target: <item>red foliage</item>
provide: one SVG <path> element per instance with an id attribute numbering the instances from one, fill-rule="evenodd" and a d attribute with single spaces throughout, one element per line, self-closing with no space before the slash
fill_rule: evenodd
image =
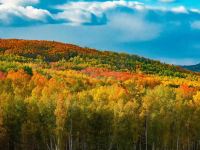
<path id="1" fill-rule="evenodd" d="M 179 89 L 181 92 L 184 98 L 191 98 L 196 92 L 198 90 L 193 87 L 190 87 L 186 84 L 184 84 L 180 86 Z"/>
<path id="2" fill-rule="evenodd" d="M 112 71 L 108 69 L 102 68 L 85 68 L 87 69 L 83 69 L 81 72 L 86 74 L 90 76 L 95 78 L 102 77 L 109 77 L 119 80 L 124 80 L 122 81 L 134 78 L 135 79 L 139 79 L 144 78 L 147 76 L 143 74 L 136 74 L 128 72 L 124 72 Z"/>
<path id="3" fill-rule="evenodd" d="M 152 88 L 160 84 L 160 81 L 154 77 L 148 76 L 148 75 L 132 73 L 128 72 L 120 72 L 112 71 L 108 69 L 102 68 L 87 68 L 81 71 L 81 72 L 86 74 L 90 76 L 95 78 L 104 77 L 108 78 L 109 77 L 113 78 L 117 80 L 123 81 L 131 79 L 134 79 L 138 84 L 143 86 L 144 87 L 152 87 Z"/>
<path id="4" fill-rule="evenodd" d="M 195 91 L 195 88 L 191 87 L 190 88 L 187 84 L 183 84 L 180 86 L 180 90 L 181 88 L 184 93 L 189 93 Z"/>
<path id="5" fill-rule="evenodd" d="M 0 71 L 0 80 L 4 80 L 6 78 L 6 74 Z"/>
<path id="6" fill-rule="evenodd" d="M 133 74 L 132 74 L 128 72 L 120 72 L 112 71 L 108 69 L 102 68 L 87 68 L 81 71 L 81 72 L 91 76 L 92 77 L 96 78 L 101 77 L 109 77 L 119 80 L 127 80 L 133 78 Z"/>

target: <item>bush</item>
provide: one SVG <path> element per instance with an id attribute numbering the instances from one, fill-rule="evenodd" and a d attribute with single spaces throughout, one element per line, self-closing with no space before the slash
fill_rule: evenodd
<path id="1" fill-rule="evenodd" d="M 24 66 L 23 69 L 26 73 L 32 76 L 33 74 L 32 68 L 28 66 Z"/>

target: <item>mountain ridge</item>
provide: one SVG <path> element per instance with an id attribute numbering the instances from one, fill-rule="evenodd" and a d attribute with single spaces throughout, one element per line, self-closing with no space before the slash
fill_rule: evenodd
<path id="1" fill-rule="evenodd" d="M 160 61 L 147 58 L 136 55 L 125 53 L 121 53 L 110 51 L 101 51 L 94 49 L 85 47 L 85 48 L 72 44 L 58 42 L 54 41 L 38 40 L 33 40 L 11 39 L 0 39 L 0 56 L 11 55 L 17 55 L 22 56 L 26 58 L 41 59 L 46 62 L 57 62 L 63 60 L 65 60 L 79 66 L 75 68 L 83 69 L 87 66 L 92 67 L 103 67 L 108 68 L 112 70 L 136 72 L 142 72 L 148 74 L 157 74 L 167 76 L 185 77 L 184 76 L 185 73 L 191 73 L 191 72 L 179 66 L 162 63 Z"/>
<path id="2" fill-rule="evenodd" d="M 195 72 L 200 72 L 200 63 L 193 65 L 185 65 L 181 66 L 182 68 Z"/>

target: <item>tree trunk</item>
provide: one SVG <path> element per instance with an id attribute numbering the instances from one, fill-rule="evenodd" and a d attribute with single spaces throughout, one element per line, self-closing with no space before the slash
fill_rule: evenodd
<path id="1" fill-rule="evenodd" d="M 190 142 L 189 135 L 187 141 L 188 139 L 188 150 L 190 150 Z"/>
<path id="2" fill-rule="evenodd" d="M 176 145 L 176 149 L 179 150 L 179 136 L 178 134 Z"/>
<path id="3" fill-rule="evenodd" d="M 155 143 L 153 141 L 152 150 L 155 150 Z"/>
<path id="4" fill-rule="evenodd" d="M 148 131 L 147 127 L 148 129 L 147 122 L 147 115 L 145 118 L 145 139 L 146 145 L 145 146 L 145 150 L 148 150 Z"/>
<path id="5" fill-rule="evenodd" d="M 71 118 L 70 125 L 70 150 L 73 150 L 73 142 L 72 129 L 73 129 L 72 124 L 72 120 Z"/>

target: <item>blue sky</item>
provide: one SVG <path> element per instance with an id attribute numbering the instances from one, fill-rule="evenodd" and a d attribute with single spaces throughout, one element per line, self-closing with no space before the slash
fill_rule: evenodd
<path id="1" fill-rule="evenodd" d="M 181 65 L 186 64 L 194 64 L 200 62 L 200 5 L 199 0 L 146 0 L 130 1 L 120 0 L 116 1 L 94 0 L 81 1 L 75 0 L 71 1 L 63 0 L 0 0 L 0 38 L 40 39 L 43 40 L 54 40 L 68 43 L 72 43 L 84 46 L 105 50 L 110 50 L 122 52 L 126 52 L 160 60 L 164 62 Z"/>

